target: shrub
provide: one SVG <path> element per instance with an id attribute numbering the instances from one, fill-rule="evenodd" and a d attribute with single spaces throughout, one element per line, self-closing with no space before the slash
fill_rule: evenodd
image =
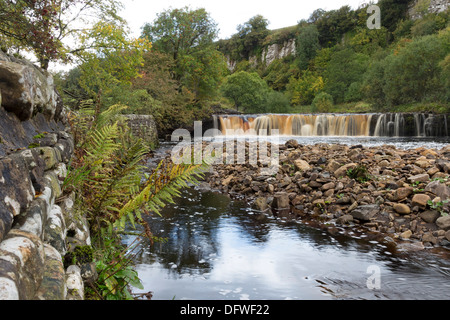
<path id="1" fill-rule="evenodd" d="M 312 103 L 312 108 L 313 112 L 325 113 L 330 111 L 333 105 L 334 105 L 333 98 L 331 95 L 325 92 L 321 92 L 315 97 Z"/>

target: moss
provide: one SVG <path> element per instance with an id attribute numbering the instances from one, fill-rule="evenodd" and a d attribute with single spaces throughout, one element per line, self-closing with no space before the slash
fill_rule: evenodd
<path id="1" fill-rule="evenodd" d="M 90 246 L 86 245 L 84 246 L 76 246 L 73 251 L 67 252 L 64 256 L 64 268 L 66 268 L 71 265 L 78 265 L 80 266 L 84 264 L 89 263 L 93 261 L 93 248 Z"/>

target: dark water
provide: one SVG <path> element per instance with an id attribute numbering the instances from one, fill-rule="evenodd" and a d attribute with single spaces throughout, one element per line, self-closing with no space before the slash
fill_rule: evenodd
<path id="1" fill-rule="evenodd" d="M 167 206 L 163 211 L 163 217 L 148 217 L 154 236 L 167 237 L 167 242 L 153 244 L 143 241 L 140 246 L 141 252 L 136 258 L 137 270 L 145 288 L 134 292 L 153 292 L 153 300 L 187 299 L 198 300 L 288 300 L 311 299 L 315 300 L 340 299 L 447 299 L 450 293 L 450 259 L 425 251 L 409 253 L 395 251 L 387 245 L 358 236 L 335 235 L 297 222 L 290 222 L 266 216 L 247 208 L 244 204 L 217 193 L 191 188 L 184 191 L 182 197 L 177 200 L 176 204 Z M 129 243 L 134 239 L 130 236 L 124 240 Z"/>

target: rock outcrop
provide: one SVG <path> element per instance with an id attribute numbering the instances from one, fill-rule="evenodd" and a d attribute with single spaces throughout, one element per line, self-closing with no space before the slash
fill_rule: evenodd
<path id="1" fill-rule="evenodd" d="M 67 116 L 54 84 L 51 75 L 28 62 L 8 56 L 0 52 L 0 237 L 0 300 L 26 300 L 35 299 L 50 300 L 79 299 L 83 291 L 79 286 L 74 295 L 67 284 L 76 275 L 81 279 L 81 274 L 66 273 L 62 258 L 71 248 L 73 242 L 81 245 L 90 243 L 89 231 L 83 218 L 73 211 L 74 194 L 62 194 L 62 185 L 67 173 L 67 167 L 72 157 L 74 146 L 73 140 L 66 125 Z"/>

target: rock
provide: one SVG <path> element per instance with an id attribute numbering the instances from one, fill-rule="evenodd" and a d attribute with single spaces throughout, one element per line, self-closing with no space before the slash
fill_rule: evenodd
<path id="1" fill-rule="evenodd" d="M 0 60 L 0 90 L 2 93 L 2 106 L 8 111 L 13 113 L 22 121 L 29 120 L 37 110 L 42 110 L 49 118 L 58 117 L 62 110 L 62 106 L 60 98 L 56 91 L 52 76 L 48 73 L 27 62 L 17 60 L 14 62 L 10 61 Z"/>
<path id="2" fill-rule="evenodd" d="M 450 173 L 450 161 L 442 159 L 437 159 L 435 163 L 436 167 L 441 171 L 445 173 Z"/>
<path id="3" fill-rule="evenodd" d="M 81 270 L 79 266 L 75 265 L 72 265 L 67 268 L 66 273 L 67 296 L 66 299 L 69 300 L 84 300 L 84 285 L 83 280 L 81 274 Z"/>
<path id="4" fill-rule="evenodd" d="M 340 168 L 335 171 L 334 172 L 334 176 L 337 178 L 341 177 L 346 176 L 347 171 L 356 167 L 358 165 L 355 163 L 351 163 L 344 165 L 340 167 Z"/>
<path id="5" fill-rule="evenodd" d="M 298 170 L 303 171 L 307 171 L 311 169 L 311 166 L 306 161 L 301 159 L 298 159 L 294 161 L 294 164 L 297 169 Z"/>
<path id="6" fill-rule="evenodd" d="M 441 215 L 438 211 L 434 210 L 428 210 L 419 214 L 419 217 L 423 220 L 428 223 L 435 223 L 435 222 Z"/>
<path id="7" fill-rule="evenodd" d="M 61 255 L 59 253 L 56 249 L 51 246 L 47 244 L 44 244 L 45 259 L 45 263 L 43 279 L 41 283 L 34 299 L 45 300 L 50 300 L 54 301 L 59 300 L 65 300 L 65 273 Z"/>
<path id="8" fill-rule="evenodd" d="M 445 232 L 445 235 L 444 235 L 447 240 L 450 241 L 450 230 L 449 230 Z"/>
<path id="9" fill-rule="evenodd" d="M 424 191 L 426 192 L 430 192 L 439 197 L 444 201 L 450 198 L 450 189 L 447 185 L 443 184 L 436 180 L 431 182 L 425 187 Z"/>
<path id="10" fill-rule="evenodd" d="M 413 183 L 420 182 L 428 182 L 430 178 L 431 177 L 427 174 L 425 173 L 423 174 L 419 174 L 408 177 L 408 181 L 413 184 Z"/>
<path id="11" fill-rule="evenodd" d="M 276 193 L 275 194 L 272 203 L 272 208 L 276 209 L 277 210 L 283 209 L 290 208 L 290 200 L 288 194 L 285 192 L 278 192 Z"/>
<path id="12" fill-rule="evenodd" d="M 230 176 L 226 178 L 222 181 L 222 186 L 228 186 L 233 178 L 235 177 L 231 175 L 232 176 Z"/>
<path id="13" fill-rule="evenodd" d="M 412 231 L 408 229 L 408 230 L 405 231 L 400 234 L 400 238 L 405 239 L 409 239 L 412 235 Z"/>
<path id="14" fill-rule="evenodd" d="M 371 205 L 365 205 L 359 206 L 353 210 L 351 211 L 351 215 L 356 219 L 363 221 L 368 221 L 372 218 L 380 211 L 380 207 L 378 205 L 374 205 L 370 204 Z"/>
<path id="15" fill-rule="evenodd" d="M 428 233 L 423 234 L 422 239 L 423 242 L 428 242 L 433 244 L 437 244 L 438 240 L 437 242 L 436 236 L 435 238 L 430 232 L 426 232 Z"/>
<path id="16" fill-rule="evenodd" d="M 411 210 L 409 206 L 405 204 L 399 203 L 397 203 L 393 205 L 393 208 L 397 213 L 402 214 L 407 214 L 411 213 Z"/>
<path id="17" fill-rule="evenodd" d="M 413 192 L 413 188 L 409 187 L 403 187 L 395 190 L 391 199 L 389 200 L 394 201 L 399 201 L 405 199 L 410 196 Z"/>
<path id="18" fill-rule="evenodd" d="M 337 218 L 336 222 L 339 224 L 347 224 L 352 221 L 353 221 L 353 216 L 349 214 L 347 214 L 342 216 L 338 218 Z"/>
<path id="19" fill-rule="evenodd" d="M 336 161 L 337 160 L 331 159 L 333 160 L 330 160 L 326 168 L 326 170 L 330 172 L 334 172 L 341 167 L 341 164 Z"/>
<path id="20" fill-rule="evenodd" d="M 431 199 L 428 195 L 424 194 L 415 194 L 412 200 L 412 206 L 416 206 L 416 205 L 422 208 L 425 208 L 427 205 L 429 200 L 431 200 Z"/>
<path id="21" fill-rule="evenodd" d="M 436 225 L 441 229 L 445 230 L 449 230 L 450 228 L 450 215 L 446 215 L 448 216 L 443 216 L 439 217 L 436 221 Z"/>
<path id="22" fill-rule="evenodd" d="M 336 185 L 335 184 L 334 182 L 330 182 L 328 183 L 327 183 L 322 186 L 322 190 L 327 191 L 325 190 L 334 189 Z"/>
<path id="23" fill-rule="evenodd" d="M 285 143 L 285 146 L 288 148 L 297 148 L 299 144 L 297 140 L 293 139 L 291 139 L 289 140 Z"/>
<path id="24" fill-rule="evenodd" d="M 268 209 L 268 203 L 267 198 L 263 197 L 258 197 L 254 202 L 252 206 L 252 208 L 253 208 L 259 211 L 264 211 Z"/>

